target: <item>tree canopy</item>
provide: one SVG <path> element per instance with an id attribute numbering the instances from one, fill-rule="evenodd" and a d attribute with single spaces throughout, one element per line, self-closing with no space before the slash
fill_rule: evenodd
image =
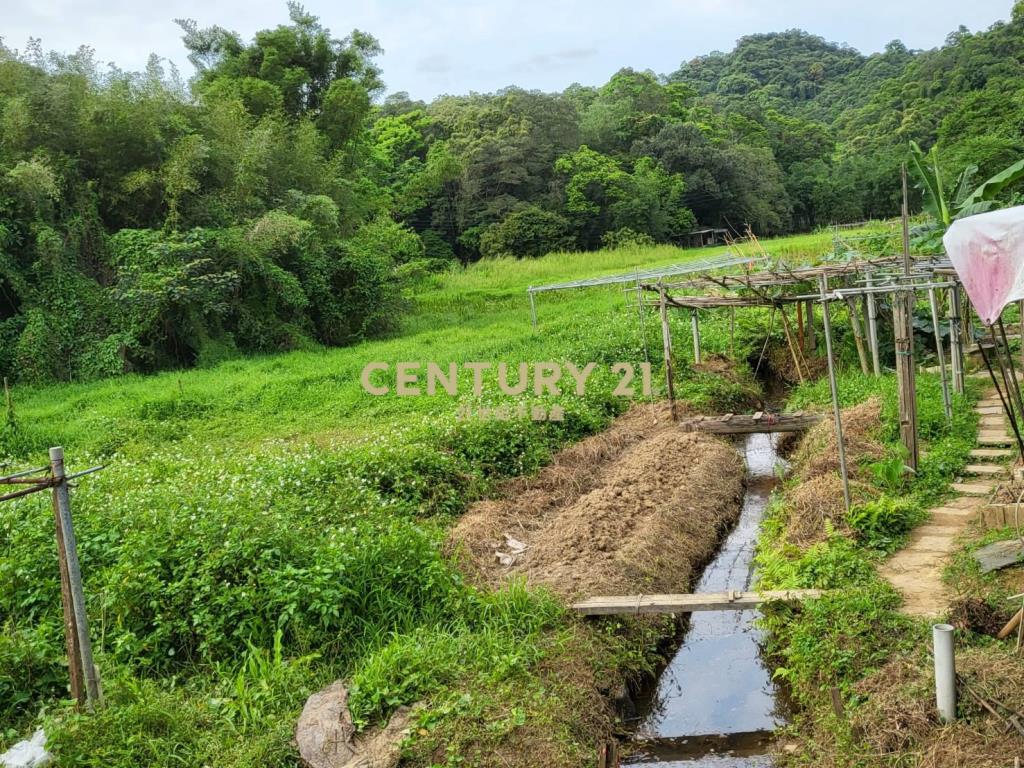
<path id="1" fill-rule="evenodd" d="M 574 84 L 557 94 L 510 87 L 491 94 L 446 95 L 426 104 L 398 91 L 385 97 L 377 40 L 358 29 L 338 38 L 297 3 L 289 3 L 287 23 L 257 33 L 248 42 L 232 31 L 179 19 L 194 72 L 188 82 L 156 58 L 139 74 L 100 68 L 87 47 L 72 54 L 44 54 L 36 41 L 20 52 L 0 45 L 0 374 L 30 380 L 86 378 L 213 362 L 238 353 L 346 343 L 389 329 L 399 313 L 401 276 L 497 256 L 527 257 L 626 242 L 678 242 L 698 224 L 774 234 L 899 213 L 899 169 L 913 143 L 929 154 L 931 170 L 953 180 L 966 167 L 986 179 L 1024 158 L 1024 3 L 1018 2 L 1010 19 L 974 35 L 961 27 L 934 51 L 911 51 L 897 40 L 869 56 L 799 30 L 742 37 L 731 52 L 694 57 L 667 76 L 624 68 L 599 87 Z M 1021 194 L 1017 178 L 996 192 L 1004 203 Z"/>

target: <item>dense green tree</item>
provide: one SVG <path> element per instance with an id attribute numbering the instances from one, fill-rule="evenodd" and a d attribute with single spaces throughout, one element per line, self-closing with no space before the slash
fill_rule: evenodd
<path id="1" fill-rule="evenodd" d="M 502 221 L 487 228 L 480 237 L 480 252 L 485 257 L 509 256 L 521 258 L 542 256 L 549 252 L 573 250 L 575 242 L 569 221 L 557 214 L 534 206 L 529 206 L 506 216 Z"/>
<path id="2" fill-rule="evenodd" d="M 288 22 L 245 39 L 224 28 L 179 21 L 195 74 L 188 83 L 154 57 L 138 74 L 100 67 L 87 47 L 70 54 L 44 54 L 36 41 L 19 54 L 0 45 L 0 373 L 26 379 L 77 378 L 208 362 L 245 351 L 285 349 L 314 343 L 345 344 L 389 327 L 403 276 L 494 255 L 537 256 L 549 250 L 674 241 L 698 224 L 766 234 L 898 214 L 900 204 L 899 168 L 914 141 L 934 178 L 954 179 L 965 167 L 988 179 L 1024 157 L 1024 2 L 1016 3 L 1008 20 L 978 33 L 959 28 L 937 49 L 915 52 L 896 40 L 869 56 L 798 30 L 742 37 L 732 51 L 693 58 L 667 77 L 626 68 L 598 87 L 575 84 L 551 94 L 510 87 L 491 94 L 441 97 L 427 104 L 399 91 L 383 99 L 377 41 L 359 30 L 339 39 L 299 5 L 288 4 Z M 1024 182 L 1015 172 L 983 202 L 1002 205 L 1019 198 Z"/>

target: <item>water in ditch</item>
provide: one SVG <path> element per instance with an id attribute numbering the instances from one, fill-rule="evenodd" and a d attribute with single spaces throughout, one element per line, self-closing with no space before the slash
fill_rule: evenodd
<path id="1" fill-rule="evenodd" d="M 638 751 L 622 764 L 630 767 L 651 765 L 720 768 L 753 768 L 772 765 L 767 753 L 772 731 L 784 722 L 784 701 L 760 655 L 761 632 L 753 625 L 758 615 L 755 611 L 711 611 L 691 613 L 689 627 L 679 648 L 653 688 L 637 702 L 641 718 L 633 742 Z M 747 487 L 739 520 L 697 585 L 696 592 L 714 592 L 749 589 L 753 573 L 753 557 L 761 520 L 777 479 L 777 435 L 751 434 L 743 445 L 748 472 Z"/>

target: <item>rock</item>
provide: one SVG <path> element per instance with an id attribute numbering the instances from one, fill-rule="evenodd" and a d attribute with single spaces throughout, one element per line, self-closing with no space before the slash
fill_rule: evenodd
<path id="1" fill-rule="evenodd" d="M 354 738 L 355 732 L 347 704 L 347 690 L 341 681 L 337 681 L 322 690 L 311 695 L 305 704 L 296 727 L 295 738 L 301 757 L 310 768 L 338 768 L 348 764 L 355 756 Z"/>
<path id="2" fill-rule="evenodd" d="M 975 550 L 974 557 L 981 567 L 981 572 L 986 573 L 1016 564 L 1024 559 L 1024 547 L 1019 540 L 998 541 Z"/>
<path id="3" fill-rule="evenodd" d="M 0 755 L 0 766 L 7 768 L 39 768 L 50 764 L 53 756 L 45 750 L 46 738 L 44 730 L 38 729 L 30 739 L 22 741 L 15 744 L 6 752 Z"/>
<path id="4" fill-rule="evenodd" d="M 309 697 L 304 707 L 296 727 L 295 740 L 303 763 L 310 768 L 394 768 L 399 762 L 401 743 L 407 735 L 412 711 L 407 707 L 399 707 L 383 729 L 375 728 L 357 736 L 347 704 L 347 689 L 342 681 L 337 681 Z"/>

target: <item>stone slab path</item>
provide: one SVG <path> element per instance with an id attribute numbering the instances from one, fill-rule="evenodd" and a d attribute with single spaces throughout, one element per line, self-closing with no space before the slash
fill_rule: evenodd
<path id="1" fill-rule="evenodd" d="M 991 389 L 975 408 L 980 417 L 978 447 L 971 452 L 971 463 L 965 468 L 963 482 L 950 484 L 958 496 L 931 510 L 928 521 L 914 530 L 906 547 L 893 555 L 880 567 L 880 574 L 903 594 L 902 612 L 913 616 L 934 617 L 944 614 L 951 598 L 942 582 L 941 575 L 955 547 L 956 539 L 977 515 L 980 508 L 986 505 L 989 495 L 998 484 L 1010 476 L 1005 463 L 1013 459 L 1014 453 L 1009 447 L 1012 439 L 996 391 Z"/>

